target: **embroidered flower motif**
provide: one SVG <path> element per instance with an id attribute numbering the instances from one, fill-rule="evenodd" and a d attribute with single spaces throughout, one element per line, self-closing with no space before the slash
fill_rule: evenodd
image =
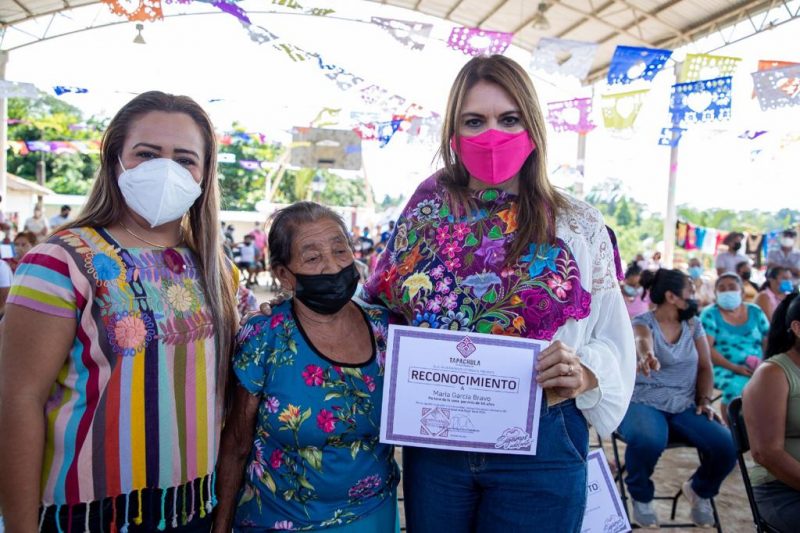
<path id="1" fill-rule="evenodd" d="M 525 322 L 523 317 L 522 316 L 518 316 L 513 319 L 512 323 L 514 327 L 517 331 L 522 332 L 525 328 Z"/>
<path id="2" fill-rule="evenodd" d="M 453 228 L 453 236 L 455 239 L 462 240 L 470 233 L 470 229 L 468 225 L 464 223 L 457 223 Z"/>
<path id="3" fill-rule="evenodd" d="M 317 365 L 309 364 L 302 373 L 302 376 L 307 386 L 321 386 L 324 382 L 324 374 L 322 368 Z"/>
<path id="4" fill-rule="evenodd" d="M 504 328 L 499 324 L 495 323 L 492 327 L 490 333 L 494 335 L 516 336 L 517 334 L 516 330 L 512 327 Z"/>
<path id="5" fill-rule="evenodd" d="M 448 243 L 441 248 L 442 252 L 446 254 L 452 260 L 457 254 L 463 250 L 463 248 L 457 244 L 459 243 L 453 241 Z"/>
<path id="6" fill-rule="evenodd" d="M 422 258 L 421 251 L 420 253 L 421 245 L 417 245 L 410 253 L 405 256 L 401 263 L 398 267 L 397 270 L 400 275 L 405 275 L 409 274 L 414 271 L 416 266 Z"/>
<path id="7" fill-rule="evenodd" d="M 101 281 L 108 281 L 116 279 L 120 276 L 124 267 L 121 261 L 103 253 L 95 253 L 92 258 L 92 266 L 94 269 L 97 279 Z"/>
<path id="8" fill-rule="evenodd" d="M 188 311 L 192 308 L 194 301 L 193 294 L 186 286 L 175 284 L 170 284 L 166 291 L 166 298 L 172 308 L 180 313 L 184 313 Z"/>
<path id="9" fill-rule="evenodd" d="M 440 329 L 446 329 L 454 331 L 468 331 L 469 318 L 462 312 L 457 313 L 451 310 L 446 313 L 447 315 L 440 318 L 441 324 Z"/>
<path id="10" fill-rule="evenodd" d="M 501 273 L 501 277 L 503 278 L 507 278 L 515 274 L 515 270 L 513 267 L 507 266 L 502 269 Z"/>
<path id="11" fill-rule="evenodd" d="M 451 271 L 453 271 L 461 266 L 461 263 L 460 258 L 456 257 L 452 259 L 450 259 L 445 261 L 445 267 Z"/>
<path id="12" fill-rule="evenodd" d="M 440 246 L 445 244 L 450 238 L 449 227 L 444 224 L 437 229 L 435 238 Z"/>
<path id="13" fill-rule="evenodd" d="M 441 295 L 437 295 L 430 299 L 429 299 L 426 305 L 426 309 L 431 312 L 438 313 L 441 309 L 443 299 Z"/>
<path id="14" fill-rule="evenodd" d="M 505 259 L 505 255 L 504 240 L 500 239 L 496 240 L 490 239 L 487 235 L 483 235 L 480 248 L 474 252 L 474 256 L 482 258 L 484 262 L 484 266 L 489 268 L 501 266 Z"/>
<path id="15" fill-rule="evenodd" d="M 437 280 L 442 278 L 444 274 L 444 266 L 440 264 L 433 268 L 430 272 L 430 274 L 432 278 Z"/>
<path id="16" fill-rule="evenodd" d="M 440 204 L 434 200 L 430 199 L 426 199 L 418 203 L 412 212 L 421 220 L 429 220 L 435 218 L 440 207 Z"/>
<path id="17" fill-rule="evenodd" d="M 451 310 L 456 308 L 458 304 L 458 299 L 457 295 L 453 292 L 452 292 L 445 296 L 442 303 L 444 307 Z"/>
<path id="18" fill-rule="evenodd" d="M 438 321 L 435 314 L 427 312 L 423 314 L 417 313 L 412 323 L 413 326 L 421 327 L 426 328 L 438 329 Z"/>
<path id="19" fill-rule="evenodd" d="M 287 408 L 282 411 L 278 418 L 279 421 L 286 424 L 291 424 L 300 420 L 300 412 L 299 407 L 289 404 Z"/>
<path id="20" fill-rule="evenodd" d="M 529 274 L 531 278 L 536 278 L 546 270 L 555 271 L 557 268 L 555 262 L 561 251 L 561 247 L 550 245 L 539 245 L 531 244 L 527 255 L 521 257 L 522 261 L 529 263 Z"/>
<path id="21" fill-rule="evenodd" d="M 363 375 L 363 380 L 369 392 L 374 392 L 376 389 L 376 385 L 373 378 L 371 376 L 367 375 Z"/>
<path id="22" fill-rule="evenodd" d="M 359 500 L 371 497 L 375 495 L 382 484 L 382 480 L 380 476 L 376 474 L 362 479 L 350 488 L 348 492 L 349 498 L 352 500 Z"/>
<path id="23" fill-rule="evenodd" d="M 397 226 L 397 232 L 395 236 L 394 244 L 394 248 L 396 252 L 401 252 L 407 249 L 409 244 L 407 234 L 407 227 L 403 224 Z"/>
<path id="24" fill-rule="evenodd" d="M 144 322 L 138 317 L 134 316 L 127 316 L 117 321 L 114 330 L 116 341 L 119 346 L 125 349 L 135 349 L 143 344 L 146 336 L 147 332 Z"/>
<path id="25" fill-rule="evenodd" d="M 506 223 L 506 228 L 502 233 L 507 234 L 514 232 L 518 229 L 517 214 L 518 216 L 518 208 L 516 203 L 512 203 L 510 209 L 503 210 L 497 213 L 498 217 Z"/>
<path id="26" fill-rule="evenodd" d="M 554 299 L 545 287 L 537 286 L 524 290 L 520 294 L 523 304 L 521 311 L 521 315 L 524 319 L 527 328 L 526 337 L 544 340 L 551 340 L 558 329 L 570 318 L 579 320 L 589 315 L 592 296 L 578 285 L 569 292 L 565 301 L 560 302 Z"/>
<path id="27" fill-rule="evenodd" d="M 332 433 L 335 429 L 335 424 L 336 420 L 331 412 L 325 409 L 321 409 L 318 414 L 316 418 L 318 427 L 325 433 Z"/>
<path id="28" fill-rule="evenodd" d="M 560 276 L 555 273 L 552 277 L 547 280 L 547 284 L 551 289 L 557 295 L 559 299 L 564 300 L 567 295 L 567 291 L 570 291 L 572 288 L 572 284 L 570 280 L 565 280 Z"/>
<path id="29" fill-rule="evenodd" d="M 408 288 L 410 298 L 415 298 L 420 290 L 432 291 L 433 287 L 431 280 L 425 273 L 419 272 L 410 276 L 403 282 L 402 287 L 404 288 Z"/>
<path id="30" fill-rule="evenodd" d="M 450 292 L 450 286 L 453 280 L 448 277 L 446 277 L 437 282 L 436 287 L 436 292 L 445 295 Z"/>
<path id="31" fill-rule="evenodd" d="M 295 529 L 292 521 L 286 520 L 276 521 L 273 525 L 272 529 L 277 530 L 284 530 L 291 531 Z"/>
<path id="32" fill-rule="evenodd" d="M 485 294 L 486 294 L 493 285 L 501 283 L 500 278 L 493 272 L 484 272 L 483 273 L 470 275 L 462 281 L 462 284 L 467 286 L 472 287 L 474 293 L 477 298 L 481 298 Z"/>
<path id="33" fill-rule="evenodd" d="M 283 451 L 279 449 L 275 449 L 272 453 L 270 457 L 269 461 L 271 468 L 275 470 L 279 469 L 283 461 Z"/>
<path id="34" fill-rule="evenodd" d="M 267 396 L 265 401 L 265 405 L 268 412 L 273 413 L 277 413 L 280 406 L 279 400 L 274 396 Z"/>
<path id="35" fill-rule="evenodd" d="M 285 317 L 284 313 L 279 313 L 273 316 L 272 316 L 270 324 L 270 329 L 274 329 L 278 327 L 284 321 Z"/>

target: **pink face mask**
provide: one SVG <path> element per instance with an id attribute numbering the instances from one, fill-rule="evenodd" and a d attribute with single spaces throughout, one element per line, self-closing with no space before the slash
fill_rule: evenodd
<path id="1" fill-rule="evenodd" d="M 451 147 L 461 160 L 471 175 L 477 179 L 490 185 L 498 185 L 508 180 L 518 173 L 525 161 L 535 148 L 535 144 L 529 136 L 527 130 L 516 133 L 509 133 L 491 129 L 475 136 L 460 138 L 460 150 L 456 143 L 455 135 L 451 139 Z"/>

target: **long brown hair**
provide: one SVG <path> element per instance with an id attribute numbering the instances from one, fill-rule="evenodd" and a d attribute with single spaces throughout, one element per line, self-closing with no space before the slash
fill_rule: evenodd
<path id="1" fill-rule="evenodd" d="M 533 84 L 524 69 L 516 62 L 501 55 L 473 57 L 459 72 L 451 88 L 443 124 L 441 141 L 438 153 L 445 166 L 438 178 L 457 205 L 463 208 L 469 205 L 469 173 L 450 146 L 451 137 L 456 136 L 456 143 L 460 142 L 459 123 L 466 95 L 471 88 L 482 80 L 496 84 L 506 91 L 515 102 L 519 110 L 522 125 L 536 144 L 536 148 L 521 167 L 519 178 L 519 193 L 517 218 L 518 228 L 515 238 L 508 244 L 507 259 L 511 264 L 528 250 L 529 243 L 554 243 L 556 237 L 555 220 L 559 212 L 568 206 L 567 199 L 552 186 L 547 175 L 546 162 L 547 145 L 544 119 Z"/>
<path id="2" fill-rule="evenodd" d="M 205 153 L 204 166 L 205 171 L 201 183 L 202 193 L 189 210 L 182 223 L 184 237 L 188 246 L 197 256 L 203 281 L 206 303 L 212 313 L 217 333 L 218 363 L 217 401 L 222 402 L 233 341 L 238 321 L 233 275 L 220 245 L 218 215 L 220 206 L 217 173 L 217 150 L 215 133 L 209 117 L 201 107 L 189 97 L 173 95 L 157 91 L 150 91 L 139 95 L 122 107 L 111 121 L 102 138 L 100 168 L 91 192 L 80 215 L 60 229 L 65 229 L 89 226 L 94 227 L 106 227 L 119 221 L 126 209 L 126 204 L 118 186 L 117 165 L 131 124 L 149 112 L 183 113 L 192 118 L 202 132 Z"/>

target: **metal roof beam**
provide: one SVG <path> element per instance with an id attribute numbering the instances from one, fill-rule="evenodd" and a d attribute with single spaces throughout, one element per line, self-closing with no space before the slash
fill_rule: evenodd
<path id="1" fill-rule="evenodd" d="M 450 20 L 450 17 L 454 11 L 455 11 L 463 4 L 464 0 L 458 0 L 450 9 L 445 15 L 443 19 Z"/>
<path id="2" fill-rule="evenodd" d="M 500 10 L 508 4 L 510 0 L 501 0 L 490 12 L 477 23 L 477 27 L 481 27 L 485 22 Z"/>
<path id="3" fill-rule="evenodd" d="M 648 42 L 641 37 L 627 30 L 634 25 L 630 25 L 625 28 L 614 25 L 616 24 L 611 23 L 592 13 L 588 13 L 584 11 L 564 3 L 560 3 L 559 6 L 566 9 L 574 12 L 582 16 L 586 19 L 589 19 L 609 27 L 616 33 L 621 33 L 642 44 L 648 44 Z"/>
<path id="4" fill-rule="evenodd" d="M 12 0 L 15 5 L 16 5 L 30 17 L 33 17 L 34 15 L 27 7 L 18 0 Z"/>

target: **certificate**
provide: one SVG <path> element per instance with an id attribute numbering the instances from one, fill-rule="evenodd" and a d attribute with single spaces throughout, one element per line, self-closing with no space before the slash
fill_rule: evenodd
<path id="1" fill-rule="evenodd" d="M 587 503 L 582 525 L 581 533 L 617 533 L 631 531 L 631 527 L 621 501 L 604 453 L 600 448 L 589 453 L 587 459 Z"/>
<path id="2" fill-rule="evenodd" d="M 535 380 L 537 355 L 548 344 L 540 341 L 513 337 L 399 326 L 389 326 L 381 418 L 381 442 L 394 444 L 479 452 L 536 455 L 542 389 Z"/>

